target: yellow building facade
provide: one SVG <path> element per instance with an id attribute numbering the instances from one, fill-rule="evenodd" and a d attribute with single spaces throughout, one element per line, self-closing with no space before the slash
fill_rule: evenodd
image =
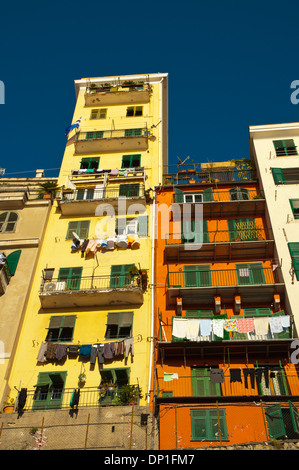
<path id="1" fill-rule="evenodd" d="M 27 393 L 25 409 L 40 409 L 63 408 L 69 406 L 80 391 L 79 405 L 117 404 L 123 399 L 119 391 L 128 385 L 136 385 L 141 393 L 134 402 L 144 405 L 149 401 L 152 356 L 153 270 L 154 188 L 162 182 L 163 168 L 167 163 L 167 100 L 168 80 L 167 73 L 129 76 L 88 78 L 75 81 L 76 104 L 73 116 L 73 123 L 80 119 L 80 127 L 69 132 L 58 180 L 59 190 L 53 203 L 30 294 L 16 353 L 9 380 L 11 396 L 16 398 L 22 387 Z"/>

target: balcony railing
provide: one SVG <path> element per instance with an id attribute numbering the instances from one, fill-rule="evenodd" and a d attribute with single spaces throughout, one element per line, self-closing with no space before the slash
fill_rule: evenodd
<path id="1" fill-rule="evenodd" d="M 262 372 L 259 376 L 259 369 L 254 370 L 254 378 L 253 387 L 249 376 L 244 376 L 243 370 L 241 373 L 241 382 L 231 382 L 229 372 L 224 372 L 224 379 L 223 383 L 212 384 L 207 377 L 202 377 L 202 382 L 198 384 L 199 377 L 191 376 L 180 376 L 171 380 L 165 380 L 165 376 L 157 378 L 158 399 L 165 397 L 165 400 L 171 400 L 173 398 L 197 397 L 198 399 L 208 397 L 233 397 L 292 396 L 299 395 L 299 379 L 297 375 L 286 374 L 283 370 L 279 371 L 269 371 L 269 382 L 267 382 Z"/>
<path id="2" fill-rule="evenodd" d="M 138 184 L 133 186 L 128 184 L 128 189 L 124 188 L 120 188 L 119 186 L 110 188 L 105 187 L 101 188 L 92 188 L 90 187 L 77 189 L 73 191 L 64 192 L 62 201 L 85 201 L 102 200 L 106 200 L 118 198 L 124 196 L 130 198 L 141 198 L 145 197 L 145 190 L 144 185 Z"/>
<path id="3" fill-rule="evenodd" d="M 40 293 L 60 293 L 74 291 L 104 291 L 112 289 L 132 289 L 141 288 L 141 276 L 137 275 L 133 276 L 129 275 L 114 275 L 110 276 L 97 276 L 75 277 L 66 279 L 56 278 L 52 278 L 51 281 L 43 279 L 41 284 Z"/>
<path id="4" fill-rule="evenodd" d="M 255 189 L 249 189 L 240 187 L 236 187 L 229 190 L 219 190 L 214 188 L 210 188 L 202 191 L 197 191 L 194 193 L 187 191 L 175 190 L 173 197 L 174 202 L 178 204 L 183 204 L 192 203 L 190 204 L 199 203 L 224 202 L 246 201 L 259 200 L 264 200 L 264 195 L 262 191 Z"/>
<path id="5" fill-rule="evenodd" d="M 151 86 L 148 84 L 143 82 L 139 83 L 137 82 L 130 85 L 125 83 L 121 84 L 104 84 L 100 85 L 94 84 L 86 88 L 85 99 L 85 104 L 88 106 L 98 106 L 114 104 L 121 104 L 144 103 L 149 102 L 151 93 Z"/>
<path id="6" fill-rule="evenodd" d="M 243 229 L 232 231 L 228 230 L 224 230 L 212 231 L 190 234 L 175 233 L 171 233 L 166 235 L 166 246 L 173 245 L 189 243 L 219 243 L 232 242 L 255 241 L 259 241 L 272 240 L 273 238 L 272 230 L 267 228 L 260 228 L 256 227 L 251 229 Z"/>
<path id="7" fill-rule="evenodd" d="M 70 403 L 74 389 L 70 388 L 37 387 L 36 390 L 28 390 L 25 404 L 24 411 L 31 411 L 53 409 L 71 409 Z M 78 405 L 78 409 L 82 408 L 112 405 L 121 406 L 129 404 L 126 399 L 126 397 L 120 392 L 124 391 L 124 387 L 116 385 L 109 388 L 97 387 L 86 387 L 80 389 L 80 395 Z M 133 397 L 130 400 L 130 404 L 138 405 L 140 401 L 139 393 L 135 393 Z M 138 385 L 130 385 L 130 387 L 138 391 L 140 390 Z"/>
<path id="8" fill-rule="evenodd" d="M 238 170 L 236 169 L 217 169 L 197 171 L 192 165 L 183 165 L 184 169 L 171 171 L 171 167 L 168 167 L 168 174 L 166 169 L 163 181 L 164 185 L 174 184 L 175 185 L 192 185 L 201 183 L 204 184 L 211 183 L 246 182 L 256 180 L 256 171 L 251 169 Z"/>
<path id="9" fill-rule="evenodd" d="M 272 268 L 256 268 L 248 266 L 233 269 L 212 270 L 208 268 L 195 271 L 191 265 L 190 270 L 180 271 L 170 271 L 168 274 L 168 288 L 172 289 L 183 288 L 198 288 L 198 289 L 210 287 L 233 286 L 268 285 L 272 285 L 281 282 L 281 277 L 280 268 L 277 267 L 274 271 Z"/>
<path id="10" fill-rule="evenodd" d="M 150 135 L 150 131 L 145 127 L 138 127 L 140 128 L 121 129 L 117 129 L 90 131 L 81 131 L 76 133 L 75 140 L 75 151 L 80 154 L 85 153 L 89 153 L 101 151 L 104 152 L 115 151 L 146 150 L 148 147 L 148 139 Z"/>

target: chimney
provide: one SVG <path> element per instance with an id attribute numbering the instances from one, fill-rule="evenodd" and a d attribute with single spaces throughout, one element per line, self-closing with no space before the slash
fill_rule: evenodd
<path id="1" fill-rule="evenodd" d="M 44 169 L 37 169 L 36 171 L 36 175 L 35 177 L 37 178 L 41 178 L 45 176 Z"/>

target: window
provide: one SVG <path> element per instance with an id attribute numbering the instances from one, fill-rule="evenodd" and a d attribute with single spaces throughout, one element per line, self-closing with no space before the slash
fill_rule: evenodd
<path id="1" fill-rule="evenodd" d="M 115 231 L 117 235 L 132 234 L 137 234 L 140 236 L 147 236 L 148 232 L 148 217 L 146 216 L 139 216 L 135 218 L 117 218 L 116 221 Z"/>
<path id="2" fill-rule="evenodd" d="M 288 243 L 288 246 L 290 253 L 292 261 L 292 266 L 293 266 L 297 281 L 299 280 L 299 242 L 292 242 Z"/>
<path id="3" fill-rule="evenodd" d="M 197 193 L 185 193 L 184 196 L 184 203 L 191 203 L 202 202 L 203 200 L 203 193 L 199 193 L 201 192 Z"/>
<path id="4" fill-rule="evenodd" d="M 122 160 L 122 168 L 133 168 L 140 167 L 141 157 L 140 153 L 135 155 L 123 155 Z"/>
<path id="5" fill-rule="evenodd" d="M 229 233 L 229 237 L 230 241 L 249 240 L 258 240 L 259 236 L 259 233 L 256 227 L 255 219 L 228 219 L 227 221 Z"/>
<path id="6" fill-rule="evenodd" d="M 271 309 L 269 308 L 244 308 L 243 311 L 245 317 L 260 316 L 268 316 L 272 315 Z"/>
<path id="7" fill-rule="evenodd" d="M 207 220 L 198 220 L 200 221 L 192 220 L 182 220 L 181 225 L 181 235 L 182 243 L 208 243 L 209 241 L 208 224 Z"/>
<path id="8" fill-rule="evenodd" d="M 220 441 L 220 434 L 222 440 L 228 440 L 225 409 L 217 408 L 219 409 L 191 409 L 191 420 L 192 440 L 197 440 Z M 219 427 L 219 422 L 220 424 L 220 430 Z"/>
<path id="9" fill-rule="evenodd" d="M 214 200 L 213 195 L 213 189 L 209 188 L 201 192 L 193 193 L 189 192 L 185 192 L 179 189 L 175 188 L 174 195 L 174 202 L 179 204 L 182 203 L 190 203 L 207 202 L 212 201 Z"/>
<path id="10" fill-rule="evenodd" d="M 249 191 L 247 190 L 249 189 L 237 187 L 239 188 L 229 189 L 230 200 L 250 200 Z"/>
<path id="11" fill-rule="evenodd" d="M 139 196 L 139 184 L 120 184 L 119 187 L 119 196 L 131 197 L 135 197 Z"/>
<path id="12" fill-rule="evenodd" d="M 265 280 L 263 268 L 263 263 L 241 263 L 236 265 L 237 275 L 239 285 L 266 284 Z"/>
<path id="13" fill-rule="evenodd" d="M 90 222 L 91 221 L 88 220 L 84 221 L 73 221 L 69 222 L 66 236 L 66 240 L 74 239 L 73 232 L 77 234 L 78 235 L 80 239 L 84 239 L 88 238 L 89 228 Z"/>
<path id="14" fill-rule="evenodd" d="M 290 401 L 288 401 L 288 408 L 282 408 L 280 404 L 271 405 L 265 409 L 265 413 L 267 421 L 269 434 L 270 438 L 273 439 L 281 438 L 296 439 L 298 438 L 299 428 L 299 415 L 298 408 Z"/>
<path id="15" fill-rule="evenodd" d="M 72 268 L 60 268 L 58 276 L 58 282 L 63 282 L 64 284 L 64 288 L 70 290 L 76 290 L 80 289 L 80 285 L 82 272 L 83 267 L 74 267 Z M 56 290 L 58 290 L 57 288 L 56 286 Z"/>
<path id="16" fill-rule="evenodd" d="M 65 316 L 51 316 L 47 334 L 46 341 L 51 342 L 68 342 L 72 341 L 76 318 L 76 315 L 67 315 Z"/>
<path id="17" fill-rule="evenodd" d="M 0 215 L 0 232 L 14 232 L 16 228 L 16 224 L 18 219 L 18 214 L 15 212 L 5 212 L 1 214 Z"/>
<path id="18" fill-rule="evenodd" d="M 107 326 L 105 335 L 105 339 L 116 339 L 130 337 L 132 333 L 133 312 L 124 312 L 116 313 L 108 313 L 107 322 Z"/>
<path id="19" fill-rule="evenodd" d="M 142 129 L 126 129 L 125 132 L 125 137 L 130 137 L 141 136 L 142 134 Z"/>
<path id="20" fill-rule="evenodd" d="M 184 265 L 184 271 L 185 287 L 203 287 L 212 285 L 211 278 L 211 271 L 209 265 Z"/>
<path id="21" fill-rule="evenodd" d="M 80 169 L 93 170 L 94 170 L 98 169 L 100 158 L 101 157 L 91 157 L 89 158 L 82 158 L 81 160 Z"/>
<path id="22" fill-rule="evenodd" d="M 129 376 L 130 368 L 119 368 L 117 369 L 108 369 L 100 370 L 101 379 L 100 388 L 99 402 L 102 404 L 109 404 L 113 402 L 117 396 L 117 391 L 124 386 L 129 384 Z"/>
<path id="23" fill-rule="evenodd" d="M 33 398 L 33 403 L 32 410 L 43 409 L 57 409 L 61 408 L 63 395 L 64 387 L 66 380 L 67 372 L 63 371 L 61 372 L 40 372 L 38 376 L 35 392 Z"/>
<path id="24" fill-rule="evenodd" d="M 259 394 L 261 395 L 280 396 L 284 396 L 289 394 L 289 388 L 286 375 L 285 376 L 284 368 L 280 365 L 268 365 L 264 366 L 259 364 L 255 370 L 257 379 Z"/>
<path id="25" fill-rule="evenodd" d="M 89 131 L 91 132 L 86 132 L 86 139 L 98 139 L 103 138 L 104 131 Z"/>
<path id="26" fill-rule="evenodd" d="M 299 219 L 299 199 L 291 199 L 290 202 L 291 208 L 293 213 L 294 219 Z"/>
<path id="27" fill-rule="evenodd" d="M 110 287 L 115 288 L 123 287 L 128 285 L 130 282 L 131 277 L 129 273 L 130 271 L 134 266 L 135 265 L 131 264 L 129 265 L 112 265 L 110 274 L 111 276 L 110 283 Z"/>
<path id="28" fill-rule="evenodd" d="M 100 109 L 93 109 L 91 110 L 90 119 L 105 119 L 107 115 L 107 108 L 102 108 Z"/>
<path id="29" fill-rule="evenodd" d="M 185 315 L 186 317 L 199 318 L 213 318 L 213 310 L 211 309 L 199 309 L 201 310 L 194 309 L 190 309 L 185 311 Z"/>
<path id="30" fill-rule="evenodd" d="M 288 139 L 286 140 L 279 140 L 273 141 L 274 149 L 275 147 L 276 156 L 279 157 L 297 155 L 297 148 L 294 143 L 294 139 Z"/>
<path id="31" fill-rule="evenodd" d="M 131 107 L 128 107 L 127 109 L 126 116 L 128 117 L 135 116 L 142 116 L 143 114 L 143 107 L 141 106 L 135 106 Z"/>
<path id="32" fill-rule="evenodd" d="M 278 168 L 272 168 L 272 173 L 275 184 L 294 184 L 299 183 L 299 168 L 284 168 L 286 169 Z"/>

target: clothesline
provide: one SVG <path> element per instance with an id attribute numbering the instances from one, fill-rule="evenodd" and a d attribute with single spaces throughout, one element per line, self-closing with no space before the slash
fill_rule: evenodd
<path id="1" fill-rule="evenodd" d="M 195 341 L 203 336 L 208 337 L 213 333 L 218 337 L 223 338 L 225 331 L 229 332 L 246 333 L 254 333 L 263 336 L 268 334 L 269 328 L 272 334 L 284 332 L 284 328 L 290 327 L 290 317 L 287 315 L 280 315 L 282 316 L 229 319 L 209 319 L 173 318 L 173 326 L 172 335 L 178 338 L 184 338 Z"/>
<path id="2" fill-rule="evenodd" d="M 72 251 L 81 251 L 82 255 L 84 253 L 88 254 L 89 253 L 95 254 L 98 250 L 102 249 L 113 250 L 117 247 L 120 248 L 125 248 L 129 247 L 133 249 L 139 248 L 140 244 L 139 238 L 137 234 L 133 234 L 127 235 L 126 234 L 100 239 L 101 238 L 84 239 L 80 239 L 78 235 L 74 231 L 73 234 L 74 238 L 71 247 Z"/>

